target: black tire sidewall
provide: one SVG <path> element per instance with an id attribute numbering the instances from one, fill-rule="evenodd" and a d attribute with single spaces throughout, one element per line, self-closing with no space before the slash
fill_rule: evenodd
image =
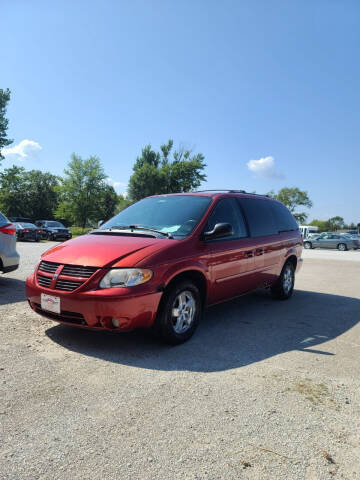
<path id="1" fill-rule="evenodd" d="M 312 245 L 311 242 L 307 241 L 305 242 L 304 243 L 304 248 L 307 249 L 312 249 Z"/>
<path id="2" fill-rule="evenodd" d="M 337 249 L 338 247 L 338 250 L 342 251 L 346 251 L 347 249 L 347 248 L 346 244 L 342 243 L 339 243 Z M 340 248 L 340 246 L 344 246 L 344 248 Z"/>
<path id="3" fill-rule="evenodd" d="M 158 331 L 162 339 L 166 342 L 172 344 L 179 344 L 184 342 L 190 338 L 194 333 L 200 321 L 202 314 L 203 306 L 200 292 L 196 285 L 190 281 L 185 280 L 178 283 L 171 287 L 168 291 L 164 293 L 164 297 L 158 314 L 157 323 Z M 171 313 L 174 301 L 179 294 L 186 290 L 190 291 L 194 296 L 196 307 L 195 317 L 191 326 L 187 331 L 181 334 L 176 333 L 173 328 Z"/>
<path id="4" fill-rule="evenodd" d="M 281 272 L 280 276 L 276 285 L 271 289 L 272 295 L 274 299 L 285 300 L 291 297 L 293 293 L 295 282 L 295 269 L 293 264 L 289 261 L 287 262 L 286 262 Z M 292 271 L 292 276 L 293 280 L 292 287 L 288 292 L 285 292 L 283 285 L 283 279 L 285 270 L 290 267 Z"/>

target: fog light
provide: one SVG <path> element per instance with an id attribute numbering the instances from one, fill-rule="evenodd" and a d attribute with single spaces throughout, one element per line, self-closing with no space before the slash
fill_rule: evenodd
<path id="1" fill-rule="evenodd" d="M 114 318 L 112 318 L 112 323 L 115 328 L 118 328 L 119 327 L 119 323 L 118 319 Z"/>

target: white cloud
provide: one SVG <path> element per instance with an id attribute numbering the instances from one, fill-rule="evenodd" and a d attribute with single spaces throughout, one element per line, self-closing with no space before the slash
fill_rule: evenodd
<path id="1" fill-rule="evenodd" d="M 43 148 L 38 142 L 32 140 L 24 139 L 14 146 L 12 147 L 2 149 L 2 155 L 5 157 L 10 156 L 14 156 L 18 157 L 18 159 L 22 160 L 35 153 Z"/>
<path id="2" fill-rule="evenodd" d="M 106 180 L 108 184 L 114 187 L 114 189 L 121 189 L 121 187 L 127 187 L 127 183 L 126 182 L 116 181 L 109 177 Z"/>
<path id="3" fill-rule="evenodd" d="M 248 169 L 253 172 L 256 176 L 260 177 L 267 178 L 279 179 L 284 178 L 284 175 L 276 171 L 274 158 L 272 156 L 268 156 L 255 160 L 250 160 L 247 164 Z"/>

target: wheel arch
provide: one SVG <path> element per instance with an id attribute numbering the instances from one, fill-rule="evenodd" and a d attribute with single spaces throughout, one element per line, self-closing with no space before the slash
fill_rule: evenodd
<path id="1" fill-rule="evenodd" d="M 187 269 L 189 270 L 184 270 L 173 275 L 164 286 L 164 293 L 172 288 L 175 284 L 185 280 L 191 280 L 198 288 L 200 292 L 202 299 L 204 305 L 207 301 L 208 291 L 208 281 L 205 275 L 202 271 L 195 269 Z"/>

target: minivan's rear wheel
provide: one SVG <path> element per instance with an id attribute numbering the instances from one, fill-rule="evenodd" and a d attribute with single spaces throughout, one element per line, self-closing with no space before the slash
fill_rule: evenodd
<path id="1" fill-rule="evenodd" d="M 291 297 L 294 288 L 295 278 L 295 270 L 292 262 L 288 261 L 284 266 L 279 278 L 277 282 L 271 288 L 272 297 L 275 299 L 285 300 Z"/>
<path id="2" fill-rule="evenodd" d="M 347 249 L 347 248 L 346 244 L 342 243 L 340 243 L 337 248 L 338 248 L 338 250 L 342 251 L 346 251 Z"/>
<path id="3" fill-rule="evenodd" d="M 184 342 L 190 338 L 194 333 L 199 323 L 202 312 L 202 299 L 198 288 L 190 281 L 185 280 L 176 284 L 168 291 L 164 293 L 164 297 L 161 304 L 155 326 L 156 331 L 164 342 L 171 344 L 179 344 Z"/>
<path id="4" fill-rule="evenodd" d="M 304 248 L 307 249 L 311 249 L 312 247 L 312 246 L 311 242 L 306 241 L 305 243 L 304 241 Z"/>

